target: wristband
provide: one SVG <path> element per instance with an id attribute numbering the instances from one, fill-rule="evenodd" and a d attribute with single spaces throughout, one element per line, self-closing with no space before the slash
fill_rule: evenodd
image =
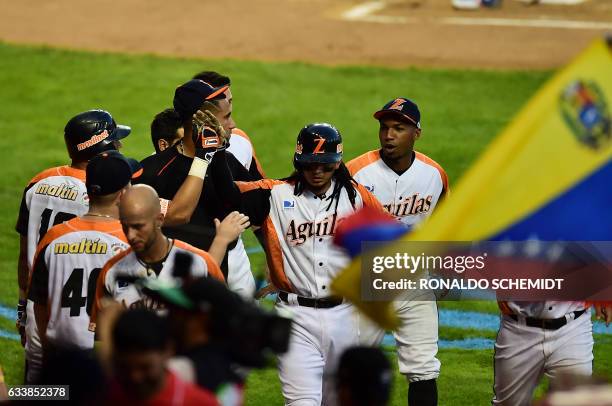
<path id="1" fill-rule="evenodd" d="M 194 176 L 204 180 L 205 175 L 209 164 L 206 160 L 196 157 L 194 157 L 190 170 L 188 174 L 190 176 Z"/>

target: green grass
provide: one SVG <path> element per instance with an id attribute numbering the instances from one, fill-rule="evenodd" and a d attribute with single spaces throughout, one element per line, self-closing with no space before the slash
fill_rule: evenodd
<path id="1" fill-rule="evenodd" d="M 443 406 L 450 405 L 489 405 L 493 395 L 493 350 L 469 350 L 441 349 L 437 355 L 441 363 L 441 374 L 438 380 L 439 404 Z M 261 371 L 254 371 L 249 377 L 247 388 L 247 397 L 249 405 L 271 405 L 282 404 L 282 398 L 280 394 L 280 383 L 274 369 L 268 369 Z M 612 361 L 608 355 L 612 349 L 612 337 L 599 335 L 595 337 L 596 342 L 594 350 L 595 359 L 594 372 L 596 376 L 608 379 L 612 378 Z M 407 397 L 407 385 L 404 377 L 395 371 L 391 405 L 405 405 Z M 535 398 L 541 398 L 545 392 L 548 382 L 545 378 L 535 391 Z M 388 353 L 391 362 L 394 367 L 397 363 L 394 353 Z M 266 391 L 261 391 L 262 387 L 266 387 Z"/>
<path id="2" fill-rule="evenodd" d="M 400 70 L 365 67 L 323 67 L 300 63 L 265 63 L 221 60 L 211 61 L 77 52 L 38 47 L 22 47 L 0 43 L 0 144 L 4 174 L 0 189 L 0 302 L 13 307 L 17 299 L 16 268 L 18 241 L 14 228 L 23 187 L 34 174 L 48 167 L 68 163 L 62 137 L 64 124 L 74 114 L 92 108 L 103 108 L 112 112 L 118 122 L 132 126 L 133 134 L 124 141 L 124 154 L 141 159 L 152 152 L 148 128 L 153 115 L 171 105 L 175 87 L 199 71 L 207 69 L 217 70 L 232 77 L 236 123 L 251 136 L 263 166 L 270 178 L 289 174 L 296 135 L 304 123 L 328 120 L 340 129 L 344 137 L 346 161 L 377 146 L 377 124 L 371 114 L 392 98 L 402 95 L 414 99 L 421 107 L 423 132 L 416 148 L 439 162 L 448 172 L 452 185 L 495 135 L 548 76 L 551 72 L 506 72 L 407 69 Z M 492 376 L 492 351 L 445 350 L 440 351 L 443 368 L 439 383 L 441 405 L 486 405 L 491 398 Z M 270 405 L 282 402 L 275 369 L 253 372 L 249 379 L 247 405 Z M 23 372 L 22 350 L 17 342 L 0 338 L 0 360 L 10 384 L 20 383 Z M 612 370 L 608 356 L 612 343 L 598 339 L 596 354 L 598 372 Z M 444 302 L 439 307 L 496 312 L 495 304 L 486 302 L 462 303 Z M 441 328 L 440 337 L 451 339 L 491 335 L 478 331 Z M 393 404 L 405 405 L 406 385 L 403 378 L 396 374 Z M 264 260 L 262 253 L 251 256 L 255 268 L 261 270 Z M 13 321 L 0 320 L 0 328 L 12 331 Z M 252 236 L 246 235 L 247 246 L 257 245 Z"/>

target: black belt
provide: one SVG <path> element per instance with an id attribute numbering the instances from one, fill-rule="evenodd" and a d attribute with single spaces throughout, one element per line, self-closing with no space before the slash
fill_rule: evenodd
<path id="1" fill-rule="evenodd" d="M 310 298 L 299 296 L 297 296 L 297 301 L 300 306 L 316 308 L 332 308 L 337 306 L 343 303 L 343 299 L 338 297 L 318 298 Z M 282 291 L 278 293 L 278 297 L 284 302 L 289 304 L 288 297 L 289 293 Z"/>
<path id="2" fill-rule="evenodd" d="M 568 323 L 567 318 L 563 317 L 554 319 L 541 319 L 533 318 L 527 317 L 529 318 L 525 318 L 525 324 L 530 327 L 536 327 L 549 330 L 556 330 L 562 327 Z M 581 310 L 570 313 L 574 315 L 574 320 L 584 314 L 586 310 Z M 519 319 L 517 315 L 512 314 L 508 316 L 517 322 Z"/>

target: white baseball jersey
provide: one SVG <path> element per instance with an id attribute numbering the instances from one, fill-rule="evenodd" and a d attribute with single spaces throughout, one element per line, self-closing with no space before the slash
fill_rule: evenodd
<path id="1" fill-rule="evenodd" d="M 264 179 L 253 182 L 236 182 L 244 200 L 245 212 L 258 224 L 257 215 L 249 213 L 249 206 L 255 210 L 269 206 L 269 211 L 265 215 L 261 225 L 267 245 L 266 254 L 272 282 L 278 289 L 307 297 L 320 298 L 330 296 L 330 281 L 349 263 L 350 259 L 345 251 L 333 244 L 333 237 L 337 224 L 345 217 L 364 206 L 368 206 L 383 209 L 372 195 L 360 185 L 355 185 L 357 192 L 354 209 L 345 188 L 341 190 L 337 206 L 335 201 L 315 196 L 312 192 L 306 190 L 299 196 L 294 195 L 294 184 L 286 181 Z M 326 195 L 330 195 L 334 189 L 335 182 L 333 182 Z M 250 193 L 258 190 L 268 193 Z"/>
<path id="2" fill-rule="evenodd" d="M 449 193 L 448 178 L 444 170 L 434 161 L 423 154 L 415 151 L 415 157 L 411 166 L 403 173 L 399 175 L 385 164 L 381 158 L 379 149 L 366 153 L 350 161 L 347 166 L 354 179 L 372 193 L 381 203 L 388 212 L 403 223 L 410 226 L 417 224 L 430 216 L 440 199 Z"/>
<path id="3" fill-rule="evenodd" d="M 250 170 L 252 164 L 255 164 L 259 173 L 264 177 L 264 173 L 255 154 L 255 151 L 250 139 L 244 131 L 238 128 L 233 128 L 230 138 L 230 145 L 227 150 L 248 170 Z"/>
<path id="4" fill-rule="evenodd" d="M 35 258 L 30 287 L 30 298 L 37 304 L 48 306 L 49 316 L 46 334 L 49 341 L 57 345 L 84 348 L 93 348 L 94 336 L 88 329 L 90 315 L 95 295 L 97 279 L 105 263 L 116 254 L 128 246 L 119 221 L 92 221 L 78 217 L 50 229 L 39 244 Z"/>
<path id="5" fill-rule="evenodd" d="M 217 263 L 208 253 L 179 240 L 171 240 L 172 246 L 167 256 L 159 265 L 162 269 L 156 269 L 152 266 L 141 261 L 133 251 L 129 248 L 110 259 L 104 265 L 97 286 L 94 306 L 89 326 L 90 331 L 95 331 L 97 314 L 102 306 L 102 297 L 109 297 L 118 302 L 123 304 L 126 308 L 143 307 L 154 309 L 161 308 L 159 304 L 141 294 L 129 279 L 134 278 L 157 278 L 161 280 L 173 280 L 172 275 L 176 254 L 182 253 L 188 254 L 192 259 L 191 267 L 188 273 L 193 277 L 200 277 L 209 275 L 225 283 L 223 275 Z M 123 281 L 121 277 L 128 279 Z"/>
<path id="6" fill-rule="evenodd" d="M 88 211 L 88 198 L 85 183 L 85 171 L 68 166 L 61 166 L 48 169 L 35 176 L 24 190 L 16 230 L 23 236 L 27 236 L 27 252 L 28 266 L 31 271 L 37 245 L 50 227 L 84 214 Z"/>

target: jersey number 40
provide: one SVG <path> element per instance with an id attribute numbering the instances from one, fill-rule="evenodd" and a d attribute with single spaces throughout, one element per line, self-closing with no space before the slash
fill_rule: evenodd
<path id="1" fill-rule="evenodd" d="M 82 306 L 86 306 L 86 313 L 91 316 L 91 310 L 95 297 L 97 280 L 102 269 L 100 268 L 94 268 L 89 275 L 87 283 L 87 296 L 85 297 L 81 296 L 82 292 L 85 272 L 83 268 L 75 268 L 70 275 L 63 288 L 62 287 L 61 302 L 61 308 L 70 308 L 70 317 L 76 317 L 80 316 Z"/>

